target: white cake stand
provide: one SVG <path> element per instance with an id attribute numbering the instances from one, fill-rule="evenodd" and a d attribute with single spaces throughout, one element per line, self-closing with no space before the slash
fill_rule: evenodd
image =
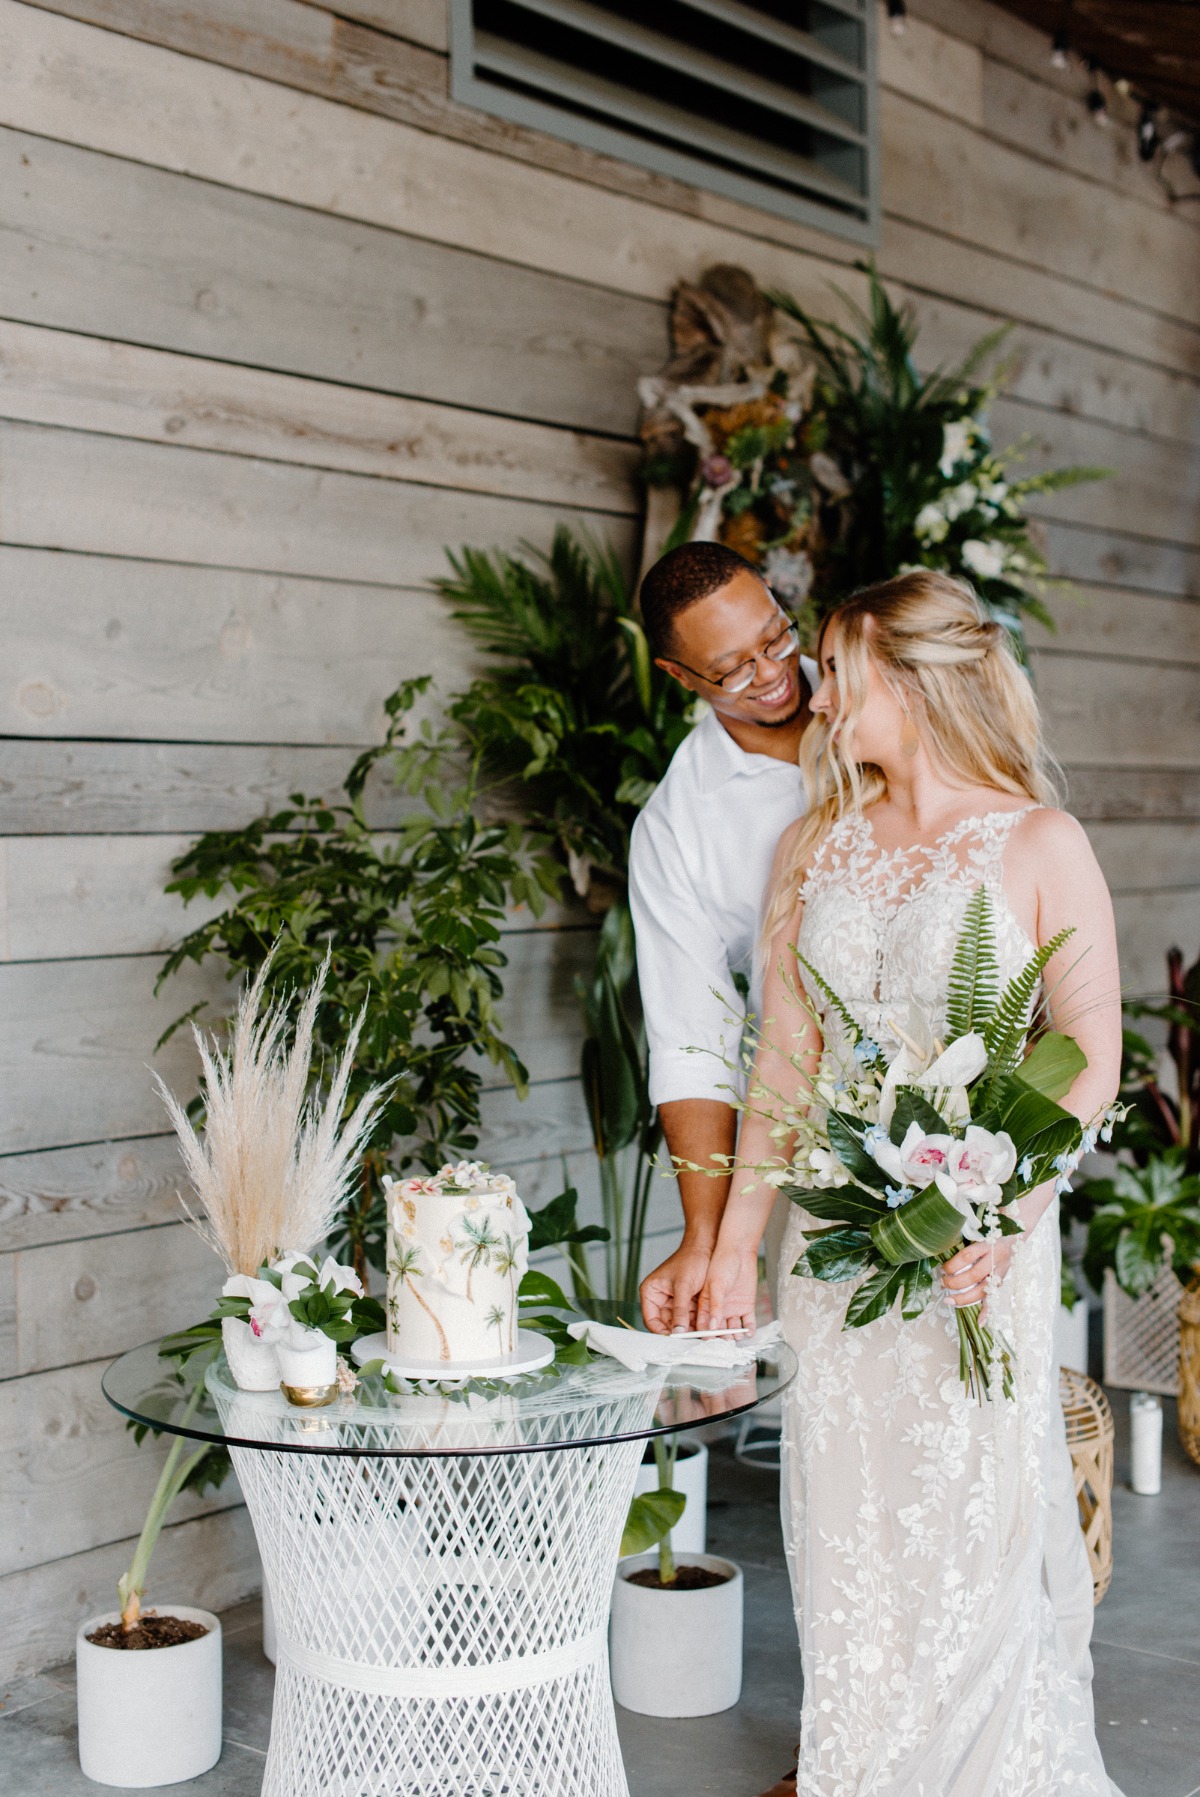
<path id="1" fill-rule="evenodd" d="M 419 1360 L 389 1351 L 385 1331 L 362 1337 L 353 1343 L 351 1353 L 359 1366 L 381 1359 L 387 1372 L 409 1380 L 456 1384 L 477 1378 L 508 1380 L 545 1368 L 553 1361 L 555 1350 L 553 1343 L 542 1334 L 519 1328 L 515 1352 L 506 1355 L 448 1362 L 441 1360 Z"/>

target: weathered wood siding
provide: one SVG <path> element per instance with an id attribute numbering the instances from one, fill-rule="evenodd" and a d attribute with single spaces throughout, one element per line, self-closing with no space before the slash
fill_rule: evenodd
<path id="1" fill-rule="evenodd" d="M 163 1022 L 221 981 L 199 971 L 154 1000 L 156 959 L 183 919 L 160 891 L 169 861 L 194 831 L 237 823 L 297 790 L 327 791 L 381 724 L 381 699 L 404 674 L 459 679 L 464 651 L 426 587 L 447 545 L 547 541 L 556 518 L 576 518 L 633 549 L 635 377 L 660 365 L 671 286 L 724 258 L 828 311 L 828 279 L 858 286 L 849 245 L 470 111 L 447 99 L 445 0 L 358 0 L 333 11 L 305 1 L 0 0 L 0 1354 L 5 1453 L 0 1675 L 66 1654 L 78 1616 L 107 1602 L 154 1477 L 154 1452 L 135 1449 L 97 1392 L 103 1359 L 205 1306 L 216 1268 L 176 1219 L 176 1161 L 145 1071 Z M 1119 470 L 1107 485 L 1050 497 L 1041 505 L 1053 569 L 1080 584 L 1056 603 L 1059 634 L 1038 636 L 1036 669 L 1074 792 L 1118 897 L 1128 986 L 1154 988 L 1168 940 L 1200 949 L 1199 220 L 1169 204 L 1125 133 L 1090 128 L 1081 74 L 1050 69 L 1045 40 L 979 0 L 917 0 L 905 39 L 883 35 L 884 275 L 919 305 L 926 357 L 950 359 L 1001 316 L 1016 319 L 1013 380 L 994 416 L 1000 438 L 1030 437 L 1030 461 L 1081 459 Z M 536 1079 L 527 1103 L 489 1081 L 486 1147 L 535 1200 L 557 1190 L 562 1157 L 588 1183 L 587 1128 L 575 1080 L 574 972 L 587 962 L 587 931 L 569 917 L 536 930 L 512 920 L 509 1022 Z M 157 1589 L 230 1602 L 257 1578 L 244 1516 L 230 1492 L 181 1512 L 161 1551 Z M 174 1042 L 156 1063 L 181 1085 L 192 1077 L 186 1045 Z M 656 1229 L 672 1227 L 667 1182 L 656 1193 Z"/>

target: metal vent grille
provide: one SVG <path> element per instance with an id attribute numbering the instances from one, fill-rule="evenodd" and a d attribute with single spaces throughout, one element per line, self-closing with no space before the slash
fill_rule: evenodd
<path id="1" fill-rule="evenodd" d="M 873 0 L 562 0 L 451 0 L 451 76 L 455 100 L 774 213 L 865 242 L 874 241 L 877 215 Z"/>

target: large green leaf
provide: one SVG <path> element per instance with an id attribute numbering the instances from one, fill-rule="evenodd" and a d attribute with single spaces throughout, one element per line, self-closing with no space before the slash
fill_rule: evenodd
<path id="1" fill-rule="evenodd" d="M 909 1085 L 897 1089 L 895 1108 L 889 1132 L 890 1139 L 895 1146 L 901 1145 L 912 1123 L 917 1122 L 925 1133 L 940 1134 L 949 1133 L 949 1125 L 921 1090 Z M 881 1170 L 877 1170 L 877 1177 L 882 1177 Z"/>
<path id="2" fill-rule="evenodd" d="M 827 1113 L 826 1127 L 831 1147 L 853 1178 L 868 1184 L 882 1184 L 885 1179 L 883 1171 L 862 1146 L 861 1126 L 857 1129 L 837 1111 L 832 1110 Z"/>
<path id="3" fill-rule="evenodd" d="M 962 1236 L 964 1221 L 962 1214 L 931 1184 L 907 1202 L 891 1211 L 872 1226 L 871 1235 L 877 1249 L 895 1267 L 926 1258 L 937 1259 L 952 1249 Z"/>
<path id="4" fill-rule="evenodd" d="M 885 1200 L 856 1186 L 848 1185 L 834 1188 L 810 1189 L 788 1186 L 782 1188 L 783 1194 L 816 1217 L 830 1221 L 868 1225 L 888 1212 Z"/>
<path id="5" fill-rule="evenodd" d="M 578 1193 L 574 1187 L 569 1186 L 539 1209 L 529 1211 L 531 1227 L 527 1248 L 531 1254 L 543 1249 L 568 1243 L 584 1243 L 609 1240 L 609 1231 L 600 1225 L 579 1225 L 577 1217 Z"/>
<path id="6" fill-rule="evenodd" d="M 1074 1038 L 1055 1031 L 1048 1031 L 1040 1036 L 1019 1066 L 1016 1077 L 1052 1101 L 1064 1098 L 1087 1066 L 1087 1058 Z"/>
<path id="7" fill-rule="evenodd" d="M 872 1260 L 872 1246 L 869 1234 L 865 1230 L 851 1227 L 836 1227 L 807 1236 L 809 1245 L 794 1269 L 826 1282 L 839 1283 L 853 1278 L 866 1271 Z"/>
<path id="8" fill-rule="evenodd" d="M 905 1284 L 905 1270 L 902 1266 L 881 1268 L 862 1283 L 853 1294 L 848 1305 L 843 1328 L 862 1327 L 887 1313 Z"/>
<path id="9" fill-rule="evenodd" d="M 665 1538 L 681 1519 L 686 1506 L 686 1496 L 679 1491 L 658 1489 L 636 1496 L 631 1502 L 619 1550 L 621 1557 L 646 1552 Z"/>

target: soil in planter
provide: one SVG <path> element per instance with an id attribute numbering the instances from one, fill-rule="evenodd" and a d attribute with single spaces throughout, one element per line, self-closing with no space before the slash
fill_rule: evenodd
<path id="1" fill-rule="evenodd" d="M 669 1592 L 707 1589 L 727 1583 L 730 1576 L 705 1567 L 690 1565 L 683 1565 L 677 1568 L 677 1577 L 664 1585 L 658 1571 L 653 1568 L 644 1568 L 628 1576 L 628 1583 L 648 1588 L 665 1590 Z"/>
<path id="2" fill-rule="evenodd" d="M 174 1646 L 202 1637 L 210 1631 L 201 1623 L 169 1615 L 144 1615 L 133 1629 L 126 1632 L 120 1622 L 105 1624 L 86 1637 L 89 1643 L 108 1648 L 127 1651 L 153 1649 Z"/>

